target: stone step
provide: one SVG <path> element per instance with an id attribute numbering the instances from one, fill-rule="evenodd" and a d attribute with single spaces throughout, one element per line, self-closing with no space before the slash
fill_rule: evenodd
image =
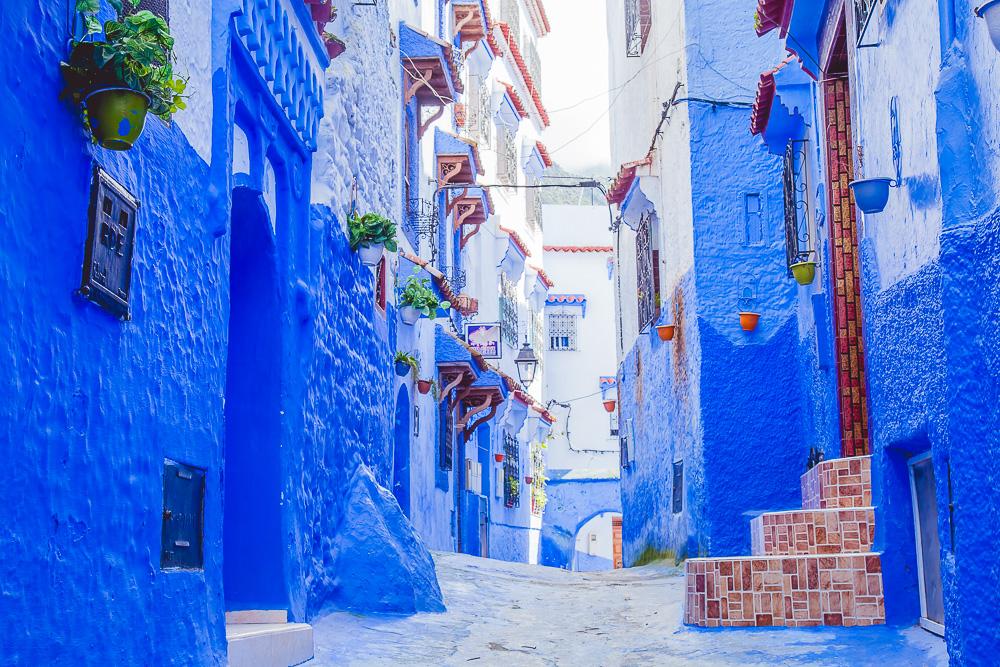
<path id="1" fill-rule="evenodd" d="M 852 508 L 809 509 L 764 513 L 751 521 L 752 555 L 759 556 L 849 554 L 870 552 L 874 537 L 874 511 L 872 507 Z"/>
<path id="2" fill-rule="evenodd" d="M 685 563 L 686 589 L 684 620 L 686 624 L 708 627 L 818 626 L 865 626 L 885 623 L 885 618 L 880 553 L 864 553 L 848 555 L 804 555 L 690 559 Z"/>
<path id="3" fill-rule="evenodd" d="M 802 475 L 800 480 L 803 509 L 811 509 L 870 507 L 872 503 L 871 486 L 871 456 L 861 456 L 828 460 L 820 463 Z"/>
<path id="4" fill-rule="evenodd" d="M 227 623 L 226 630 L 229 663 L 230 667 L 288 667 L 301 664 L 312 659 L 314 654 L 313 629 L 308 623 L 267 623 L 251 622 L 249 623 Z"/>

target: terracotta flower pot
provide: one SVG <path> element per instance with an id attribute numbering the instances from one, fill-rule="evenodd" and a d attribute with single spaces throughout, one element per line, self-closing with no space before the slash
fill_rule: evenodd
<path id="1" fill-rule="evenodd" d="M 505 457 L 504 454 L 499 453 L 495 453 L 497 454 L 494 454 L 495 461 L 498 463 L 502 463 L 503 462 Z"/>
<path id="2" fill-rule="evenodd" d="M 527 485 L 531 485 L 533 482 L 533 477 L 531 476 L 525 476 L 524 480 Z"/>
<path id="3" fill-rule="evenodd" d="M 745 331 L 750 332 L 756 329 L 761 314 L 754 312 L 745 311 L 739 313 L 741 327 Z"/>
<path id="4" fill-rule="evenodd" d="M 421 380 L 423 379 L 417 381 L 417 388 L 419 393 L 424 395 L 428 394 L 431 388 L 432 384 L 430 380 Z"/>
<path id="5" fill-rule="evenodd" d="M 603 405 L 605 409 L 608 413 L 613 413 L 616 408 L 616 400 L 604 400 Z"/>
<path id="6" fill-rule="evenodd" d="M 675 332 L 675 325 L 660 325 L 656 327 L 657 333 L 661 341 L 669 341 L 673 339 Z"/>

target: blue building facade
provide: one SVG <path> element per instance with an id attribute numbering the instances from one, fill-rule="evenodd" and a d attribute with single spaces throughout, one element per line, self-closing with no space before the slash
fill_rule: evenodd
<path id="1" fill-rule="evenodd" d="M 395 309 L 384 299 L 386 273 L 365 268 L 347 244 L 344 219 L 353 206 L 399 219 L 398 146 L 369 140 L 368 136 L 398 136 L 399 64 L 371 36 L 385 36 L 390 22 L 385 6 L 341 16 L 336 25 L 353 48 L 331 67 L 322 11 L 301 2 L 221 2 L 171 4 L 179 72 L 190 77 L 188 107 L 169 125 L 151 117 L 133 149 L 119 153 L 91 145 L 74 108 L 59 99 L 59 66 L 75 26 L 71 4 L 19 3 L 0 10 L 19 55 L 3 61 L 0 74 L 14 101 L 3 116 L 10 134 L 2 145 L 4 301 L 6 400 L 0 415 L 2 440 L 18 451 L 16 470 L 2 491 L 7 520 L 0 539 L 7 603 L 0 614 L 5 660 L 58 664 L 226 664 L 228 625 L 260 609 L 303 624 L 329 608 L 406 612 L 444 609 L 429 554 L 391 495 L 394 394 L 390 366 L 396 339 Z M 105 199 L 137 206 L 121 225 L 135 228 L 128 315 L 115 318 L 79 291 L 90 217 L 106 214 Z M 33 218 L 48 220 L 46 234 L 30 231 Z M 98 227 L 97 242 L 107 247 L 113 238 Z M 353 72 L 365 68 L 366 85 Z"/>
<path id="2" fill-rule="evenodd" d="M 991 482 L 997 450 L 996 328 L 986 314 L 997 310 L 993 280 L 997 211 L 996 161 L 983 148 L 995 141 L 997 52 L 972 4 L 949 1 L 922 3 L 760 0 L 754 17 L 752 3 L 713 3 L 714 26 L 701 25 L 699 9 L 686 8 L 686 31 L 699 37 L 684 86 L 720 77 L 739 85 L 738 110 L 690 111 L 690 139 L 664 123 L 663 142 L 690 143 L 693 255 L 691 274 L 659 276 L 685 286 L 684 309 L 697 311 L 697 324 L 674 313 L 675 339 L 662 343 L 652 335 L 623 350 L 621 404 L 629 452 L 623 459 L 626 562 L 638 562 L 640 553 L 680 550 L 685 536 L 706 535 L 680 555 L 710 557 L 688 561 L 688 622 L 700 625 L 915 623 L 946 638 L 952 664 L 990 664 L 1000 642 L 991 614 L 1000 592 L 993 563 L 1000 544 L 991 516 L 1000 505 Z M 706 574 L 752 578 L 758 563 L 823 569 L 823 553 L 845 555 L 868 581 L 867 591 L 855 591 L 851 609 L 792 609 L 777 623 L 778 610 L 719 609 L 720 597 L 703 587 Z M 736 263 L 725 234 L 708 246 L 710 223 L 734 216 L 718 207 L 732 200 L 730 175 L 757 184 L 765 194 L 763 243 L 743 255 L 743 266 L 768 266 L 756 295 L 760 317 L 756 332 L 734 348 L 701 320 L 729 305 L 718 289 L 719 261 Z M 860 544 L 852 538 L 818 547 L 812 535 L 800 545 L 770 542 L 779 524 L 837 515 L 842 522 L 863 507 Z M 615 189 L 626 225 L 644 179 L 656 177 L 657 155 L 624 164 Z M 648 467 L 684 457 L 683 478 L 649 471 Z M 735 152 L 697 150 L 714 132 L 726 132 L 725 145 Z M 827 494 L 837 474 L 848 478 L 850 499 Z M 735 154 L 752 167 L 752 176 L 721 162 Z M 673 443 L 704 443 L 693 460 Z M 758 51 L 752 28 L 768 46 L 782 45 L 786 52 Z M 712 373 L 730 373 L 729 384 L 705 385 Z M 631 259 L 620 259 L 621 280 L 628 285 Z M 704 56 L 715 43 L 732 58 Z M 726 452 L 718 443 L 745 441 L 746 447 Z M 732 114 L 722 130 L 705 123 Z M 680 485 L 683 507 L 668 496 Z M 684 510 L 665 522 L 668 506 Z M 665 414 L 653 430 L 646 424 L 657 414 Z M 826 605 L 820 577 L 816 601 Z M 651 197 L 639 209 L 663 204 Z M 751 469 L 757 481 L 738 478 Z M 740 126 L 756 139 L 738 136 Z M 773 464 L 768 480 L 758 479 Z"/>

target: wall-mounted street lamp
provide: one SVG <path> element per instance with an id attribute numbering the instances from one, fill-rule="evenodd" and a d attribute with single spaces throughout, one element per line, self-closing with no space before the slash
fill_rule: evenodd
<path id="1" fill-rule="evenodd" d="M 523 346 L 519 351 L 515 359 L 515 363 L 520 381 L 525 387 L 531 385 L 534 380 L 539 362 L 534 350 L 531 347 L 526 338 Z"/>
<path id="2" fill-rule="evenodd" d="M 1000 0 L 990 0 L 982 5 L 975 9 L 976 16 L 985 20 L 991 40 L 996 49 L 1000 52 Z"/>

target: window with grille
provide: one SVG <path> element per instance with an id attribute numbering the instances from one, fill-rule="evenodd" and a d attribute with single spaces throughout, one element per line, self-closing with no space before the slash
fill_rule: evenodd
<path id="1" fill-rule="evenodd" d="M 500 126 L 497 133 L 498 144 L 497 148 L 498 164 L 498 181 L 504 185 L 517 185 L 518 149 L 516 142 L 516 132 L 510 127 Z"/>
<path id="2" fill-rule="evenodd" d="M 501 272 L 500 277 L 500 286 L 499 307 L 501 323 L 501 338 L 506 345 L 516 349 L 518 341 L 518 315 L 517 292 L 516 284 Z"/>
<path id="3" fill-rule="evenodd" d="M 375 303 L 379 310 L 384 313 L 386 309 L 387 295 L 387 269 L 386 258 L 382 257 L 376 268 L 375 287 L 374 291 Z"/>
<path id="4" fill-rule="evenodd" d="M 548 313 L 549 349 L 553 351 L 577 351 L 577 343 L 578 315 L 574 314 L 560 313 Z"/>
<path id="5" fill-rule="evenodd" d="M 453 462 L 454 418 L 454 410 L 449 407 L 449 401 L 447 397 L 440 403 L 439 412 L 439 465 L 442 470 L 452 470 Z"/>
<path id="6" fill-rule="evenodd" d="M 637 288 L 639 330 L 643 330 L 659 316 L 659 289 L 658 251 L 653 248 L 652 215 L 648 214 L 643 216 L 637 231 L 636 242 Z"/>
<path id="7" fill-rule="evenodd" d="M 508 508 L 519 507 L 521 486 L 519 452 L 519 444 L 515 436 L 505 430 L 503 434 L 504 464 L 504 501 Z"/>
<path id="8" fill-rule="evenodd" d="M 491 118 L 492 96 L 488 80 L 484 77 L 474 77 L 470 86 L 472 92 L 469 96 L 466 123 L 467 133 L 469 137 L 477 141 L 481 151 L 492 146 L 492 122 Z"/>
<path id="9" fill-rule="evenodd" d="M 544 342 L 544 321 L 543 312 L 532 310 L 530 314 L 530 325 L 531 347 L 536 353 L 545 349 Z M 538 360 L 538 370 L 542 370 L 544 363 L 544 354 L 537 354 Z"/>
<path id="10" fill-rule="evenodd" d="M 627 57 L 640 57 L 644 51 L 651 29 L 651 0 L 624 0 L 625 6 L 626 52 Z"/>
<path id="11" fill-rule="evenodd" d="M 683 509 L 683 461 L 678 461 L 673 463 L 673 478 L 672 501 L 672 513 L 681 513 Z"/>
<path id="12" fill-rule="evenodd" d="M 525 189 L 526 199 L 526 218 L 529 228 L 536 236 L 541 233 L 543 228 L 542 221 L 542 201 L 538 189 Z"/>

